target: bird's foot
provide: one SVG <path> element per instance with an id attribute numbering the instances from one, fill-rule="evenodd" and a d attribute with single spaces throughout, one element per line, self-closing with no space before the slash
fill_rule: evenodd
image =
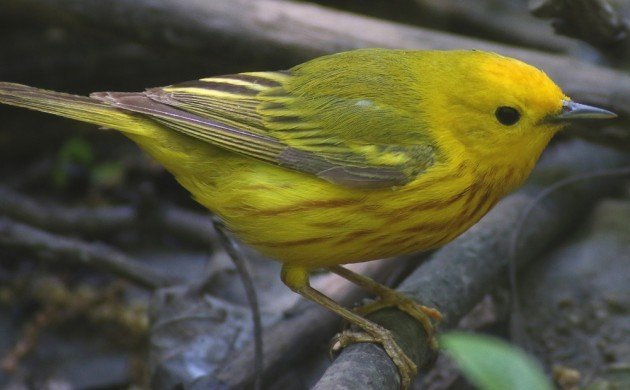
<path id="1" fill-rule="evenodd" d="M 381 345 L 398 369 L 401 380 L 401 389 L 408 389 L 411 383 L 411 379 L 417 374 L 417 366 L 405 353 L 402 349 L 394 340 L 391 332 L 383 327 L 375 324 L 375 328 L 365 332 L 346 330 L 334 336 L 331 342 L 330 354 L 332 356 L 340 351 L 347 346 L 354 343 L 373 343 Z"/>
<path id="2" fill-rule="evenodd" d="M 353 310 L 363 316 L 387 307 L 395 307 L 411 316 L 420 322 L 427 334 L 429 345 L 435 352 L 438 348 L 437 338 L 435 336 L 435 328 L 431 320 L 438 322 L 442 320 L 442 314 L 436 309 L 419 304 L 401 293 L 388 289 L 388 291 L 381 292 L 379 299 L 358 307 Z"/>

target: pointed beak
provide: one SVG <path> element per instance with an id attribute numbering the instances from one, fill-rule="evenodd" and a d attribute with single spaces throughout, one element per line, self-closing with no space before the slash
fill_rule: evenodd
<path id="1" fill-rule="evenodd" d="M 554 119 L 563 121 L 577 119 L 608 119 L 617 117 L 617 114 L 607 110 L 574 102 L 564 99 L 561 113 L 553 117 Z"/>

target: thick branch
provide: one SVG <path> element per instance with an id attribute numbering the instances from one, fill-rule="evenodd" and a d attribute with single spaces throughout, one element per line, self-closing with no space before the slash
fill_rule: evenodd
<path id="1" fill-rule="evenodd" d="M 486 294 L 491 291 L 507 278 L 506 268 L 508 263 L 510 238 L 524 209 L 532 202 L 540 188 L 534 181 L 521 191 L 505 199 L 479 223 L 455 241 L 437 252 L 402 283 L 399 290 L 424 304 L 438 308 L 444 314 L 444 327 L 453 327 Z M 580 182 L 560 189 L 541 201 L 529 216 L 519 238 L 517 262 L 521 265 L 534 258 L 561 235 L 574 226 L 587 212 L 597 199 L 619 188 L 623 181 L 611 176 Z M 373 344 L 356 344 L 345 349 L 337 360 L 326 372 L 315 388 L 319 390 L 338 388 L 353 389 L 398 389 L 399 379 L 394 365 L 382 349 Z M 595 146 L 575 142 L 568 145 L 561 145 L 542 165 L 535 177 L 548 179 L 551 174 L 557 179 L 589 171 L 605 169 L 630 164 L 629 157 Z M 373 314 L 370 318 L 392 329 L 401 344 L 422 370 L 427 368 L 432 360 L 427 348 L 425 332 L 409 316 L 394 309 L 386 309 Z"/>
<path id="2" fill-rule="evenodd" d="M 544 22 L 527 15 L 527 7 L 520 2 L 488 0 L 465 1 L 457 0 L 415 0 L 418 10 L 425 14 L 425 19 L 436 18 L 443 23 L 447 21 L 465 35 L 480 36 L 521 46 L 525 46 L 553 52 L 568 53 L 576 48 L 576 42 L 568 38 L 551 34 Z"/>
<path id="3" fill-rule="evenodd" d="M 52 234 L 14 221 L 6 217 L 0 216 L 0 244 L 5 247 L 23 249 L 30 251 L 42 258 L 51 259 L 55 262 L 73 265 L 82 265 L 109 272 L 145 287 L 152 289 L 173 284 L 174 280 L 156 273 L 153 269 L 132 258 L 105 245 L 88 243 L 78 240 Z"/>
<path id="4" fill-rule="evenodd" d="M 321 346 L 329 341 L 333 334 L 339 330 L 340 321 L 339 317 L 324 308 L 309 301 L 304 301 L 299 304 L 298 310 L 294 310 L 282 321 L 264 331 L 264 379 L 268 382 L 272 382 L 287 366 L 321 351 Z M 254 364 L 253 346 L 250 344 L 225 360 L 226 364 L 216 372 L 197 381 L 194 388 L 208 388 L 210 383 L 228 388 L 243 388 L 252 384 L 255 373 L 253 370 Z M 364 291 L 333 273 L 315 282 L 314 287 L 330 296 L 337 301 L 344 305 L 350 306 L 366 295 Z M 378 261 L 351 265 L 355 271 L 369 276 L 383 283 L 396 271 L 407 264 L 401 258 L 402 262 Z"/>
<path id="5" fill-rule="evenodd" d="M 323 54 L 363 47 L 379 47 L 421 49 L 477 49 L 497 52 L 523 60 L 544 69 L 574 100 L 603 106 L 623 115 L 623 123 L 627 124 L 630 117 L 630 78 L 624 73 L 585 63 L 565 55 L 553 55 L 450 34 L 373 19 L 305 3 L 279 0 L 232 0 L 228 2 L 189 0 L 172 1 L 168 0 L 113 0 L 106 2 L 95 0 L 14 0 L 8 6 L 46 15 L 48 20 L 67 24 L 69 19 L 78 20 L 92 28 L 116 34 L 124 34 L 145 43 L 163 45 L 167 42 L 176 47 L 207 51 L 212 48 L 223 56 L 234 55 L 242 57 L 246 52 L 251 61 L 251 55 L 279 60 L 287 65 Z M 287 54 L 293 60 L 287 61 Z"/>
<path id="6" fill-rule="evenodd" d="M 553 27 L 557 33 L 585 41 L 595 46 L 606 47 L 619 42 L 627 38 L 627 26 L 623 17 L 605 0 L 530 0 L 530 10 L 536 16 L 543 18 L 553 18 Z"/>

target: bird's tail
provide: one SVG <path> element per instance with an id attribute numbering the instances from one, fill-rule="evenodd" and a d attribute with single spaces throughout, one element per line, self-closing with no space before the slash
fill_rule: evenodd
<path id="1" fill-rule="evenodd" d="M 79 96 L 40 89 L 13 83 L 0 82 L 0 103 L 11 105 L 48 113 L 119 130 L 123 132 L 141 134 L 146 121 L 142 116 L 116 108 L 98 100 L 83 96 Z"/>

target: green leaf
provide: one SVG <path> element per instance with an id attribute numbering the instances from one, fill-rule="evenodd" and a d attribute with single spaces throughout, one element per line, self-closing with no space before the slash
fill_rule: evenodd
<path id="1" fill-rule="evenodd" d="M 468 379 L 479 388 L 485 390 L 552 390 L 553 386 L 540 367 L 534 360 L 521 350 L 501 340 L 486 336 L 456 332 L 443 335 L 440 339 L 441 344 L 455 361 Z"/>
<path id="2" fill-rule="evenodd" d="M 81 138 L 79 137 L 73 137 L 65 142 L 58 151 L 54 165 L 51 174 L 53 183 L 59 188 L 63 188 L 67 186 L 70 180 L 70 178 L 67 169 L 74 164 L 87 167 L 91 164 L 94 158 L 91 145 Z"/>
<path id="3" fill-rule="evenodd" d="M 73 137 L 64 143 L 60 149 L 57 157 L 60 162 L 74 162 L 84 164 L 88 164 L 92 162 L 94 158 L 91 145 L 83 139 L 79 137 Z"/>
<path id="4" fill-rule="evenodd" d="M 116 161 L 112 162 L 106 162 L 94 166 L 91 172 L 91 179 L 98 187 L 113 187 L 121 185 L 124 179 L 126 166 L 122 162 Z"/>

